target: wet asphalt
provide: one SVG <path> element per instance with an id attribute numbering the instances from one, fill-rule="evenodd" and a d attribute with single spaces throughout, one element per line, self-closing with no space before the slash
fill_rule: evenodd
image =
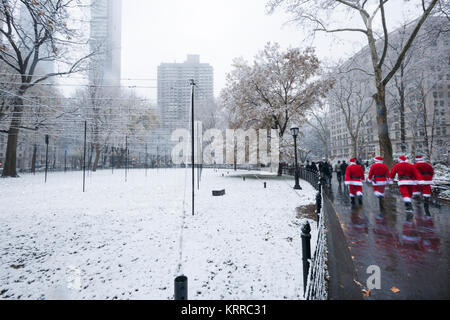
<path id="1" fill-rule="evenodd" d="M 387 188 L 384 203 L 384 210 L 380 207 L 378 199 L 374 196 L 371 185 L 367 183 L 363 187 L 364 195 L 363 205 L 351 205 L 348 189 L 343 184 L 339 185 L 334 175 L 331 190 L 324 187 L 324 192 L 331 202 L 335 210 L 342 228 L 348 246 L 355 270 L 356 277 L 354 281 L 361 290 L 363 299 L 450 299 L 450 205 L 443 203 L 438 207 L 432 204 L 430 208 L 431 218 L 425 218 L 422 200 L 414 200 L 414 209 L 413 216 L 406 214 L 404 205 L 395 185 Z M 377 275 L 377 268 L 380 272 L 379 283 L 373 275 Z M 381 289 L 372 288 L 379 284 Z"/>

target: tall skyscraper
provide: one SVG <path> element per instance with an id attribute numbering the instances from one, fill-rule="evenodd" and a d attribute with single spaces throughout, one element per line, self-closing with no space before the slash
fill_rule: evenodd
<path id="1" fill-rule="evenodd" d="M 89 77 L 90 83 L 101 83 L 104 85 L 120 85 L 121 71 L 121 30 L 122 20 L 121 16 L 122 0 L 93 0 L 91 4 L 90 36 L 91 40 L 90 46 L 92 51 L 98 52 L 92 60 Z"/>
<path id="2" fill-rule="evenodd" d="M 163 63 L 158 66 L 158 104 L 161 115 L 161 125 L 165 135 L 164 140 L 166 142 L 170 141 L 170 136 L 173 130 L 180 128 L 189 128 L 190 118 L 191 92 L 190 79 L 194 79 L 196 83 L 195 95 L 195 99 L 198 103 L 214 99 L 214 90 L 213 67 L 206 63 L 200 63 L 200 55 L 188 55 L 187 60 L 183 63 Z"/>

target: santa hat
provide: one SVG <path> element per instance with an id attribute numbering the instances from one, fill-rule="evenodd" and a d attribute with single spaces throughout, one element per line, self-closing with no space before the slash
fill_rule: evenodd
<path id="1" fill-rule="evenodd" d="M 424 160 L 423 156 L 419 155 L 416 156 L 416 161 L 419 162 L 420 161 L 424 161 Z"/>
<path id="2" fill-rule="evenodd" d="M 356 164 L 356 159 L 355 158 L 351 158 L 350 160 L 350 164 Z"/>
<path id="3" fill-rule="evenodd" d="M 374 158 L 374 160 L 376 163 L 380 163 L 383 162 L 383 158 L 379 156 L 378 156 Z"/>
<path id="4" fill-rule="evenodd" d="M 406 162 L 407 160 L 407 158 L 406 157 L 402 155 L 402 156 L 399 157 L 399 162 Z"/>

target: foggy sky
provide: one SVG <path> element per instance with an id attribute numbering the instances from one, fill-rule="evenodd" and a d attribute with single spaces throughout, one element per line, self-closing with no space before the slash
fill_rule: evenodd
<path id="1" fill-rule="evenodd" d="M 233 58 L 241 56 L 249 60 L 269 41 L 279 43 L 283 47 L 304 47 L 311 44 L 311 39 L 305 42 L 306 34 L 298 26 L 284 24 L 290 18 L 280 10 L 273 15 L 266 15 L 265 10 L 265 0 L 146 0 L 123 0 L 122 53 L 122 78 L 147 78 L 156 79 L 157 66 L 162 62 L 183 62 L 188 54 L 199 54 L 202 62 L 210 63 L 214 67 L 215 89 L 216 97 L 225 85 L 225 76 L 230 69 Z M 360 49 L 365 40 L 362 36 L 356 33 L 349 33 L 340 35 L 345 41 L 332 41 L 330 36 L 317 35 L 313 44 L 319 57 L 324 60 L 343 58 Z M 396 0 L 393 5 L 396 10 L 388 11 L 388 19 L 398 23 L 408 18 L 409 13 L 405 13 L 406 5 L 402 0 Z M 139 93 L 156 100 L 156 88 L 139 89 Z M 133 81 L 134 85 L 156 86 L 156 81 Z M 349 19 L 344 14 L 341 19 Z M 127 86 L 131 82 L 124 82 Z"/>

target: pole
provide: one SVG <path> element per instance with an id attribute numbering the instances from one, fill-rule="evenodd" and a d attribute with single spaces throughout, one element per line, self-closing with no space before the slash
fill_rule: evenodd
<path id="1" fill-rule="evenodd" d="M 298 166 L 297 149 L 297 144 L 296 139 L 297 141 L 297 137 L 298 136 L 294 135 L 294 139 L 295 157 L 295 184 L 294 189 L 299 190 L 301 190 L 302 189 L 299 183 L 299 175 Z"/>
<path id="2" fill-rule="evenodd" d="M 200 128 L 199 127 L 199 123 L 197 123 L 197 158 L 198 162 L 197 169 L 197 190 L 199 190 L 200 184 L 200 166 L 199 168 L 200 160 L 200 155 L 199 153 L 200 149 L 199 132 Z"/>
<path id="3" fill-rule="evenodd" d="M 84 128 L 84 147 L 83 164 L 83 192 L 85 192 L 85 181 L 86 163 L 86 147 L 87 141 L 86 143 L 87 135 L 87 121 L 85 121 Z"/>
<path id="4" fill-rule="evenodd" d="M 125 162 L 126 162 L 125 167 L 125 182 L 127 182 L 127 178 L 128 162 L 128 137 L 126 134 L 126 144 L 125 153 L 126 157 Z"/>
<path id="5" fill-rule="evenodd" d="M 114 153 L 115 151 L 114 147 L 111 147 L 111 164 L 112 174 L 114 174 Z"/>
<path id="6" fill-rule="evenodd" d="M 194 169 L 195 163 L 195 158 L 194 151 L 195 147 L 194 140 L 194 109 L 195 84 L 195 83 L 194 79 L 191 79 L 191 88 L 192 86 L 191 95 L 191 120 L 192 124 L 191 137 L 191 150 L 192 172 L 192 214 L 194 217 L 194 210 L 195 190 L 195 167 Z"/>
<path id="7" fill-rule="evenodd" d="M 147 144 L 146 142 L 145 149 L 145 173 L 146 177 L 147 177 L 148 161 L 148 155 L 147 148 Z"/>
<path id="8" fill-rule="evenodd" d="M 175 285 L 174 292 L 174 300 L 188 300 L 188 278 L 185 276 L 180 276 L 175 279 L 174 287 Z"/>
<path id="9" fill-rule="evenodd" d="M 302 232 L 301 236 L 302 240 L 302 250 L 303 272 L 303 276 L 304 294 L 306 291 L 307 284 L 308 278 L 309 268 L 310 264 L 309 261 L 311 258 L 311 233 L 310 235 L 311 228 L 308 221 L 306 224 L 301 228 Z"/>
<path id="10" fill-rule="evenodd" d="M 64 172 L 67 172 L 67 150 L 65 150 L 64 166 Z"/>
<path id="11" fill-rule="evenodd" d="M 46 149 L 46 153 L 45 170 L 45 184 L 47 181 L 48 164 L 48 153 L 49 139 L 49 135 L 46 135 L 45 137 Z"/>

